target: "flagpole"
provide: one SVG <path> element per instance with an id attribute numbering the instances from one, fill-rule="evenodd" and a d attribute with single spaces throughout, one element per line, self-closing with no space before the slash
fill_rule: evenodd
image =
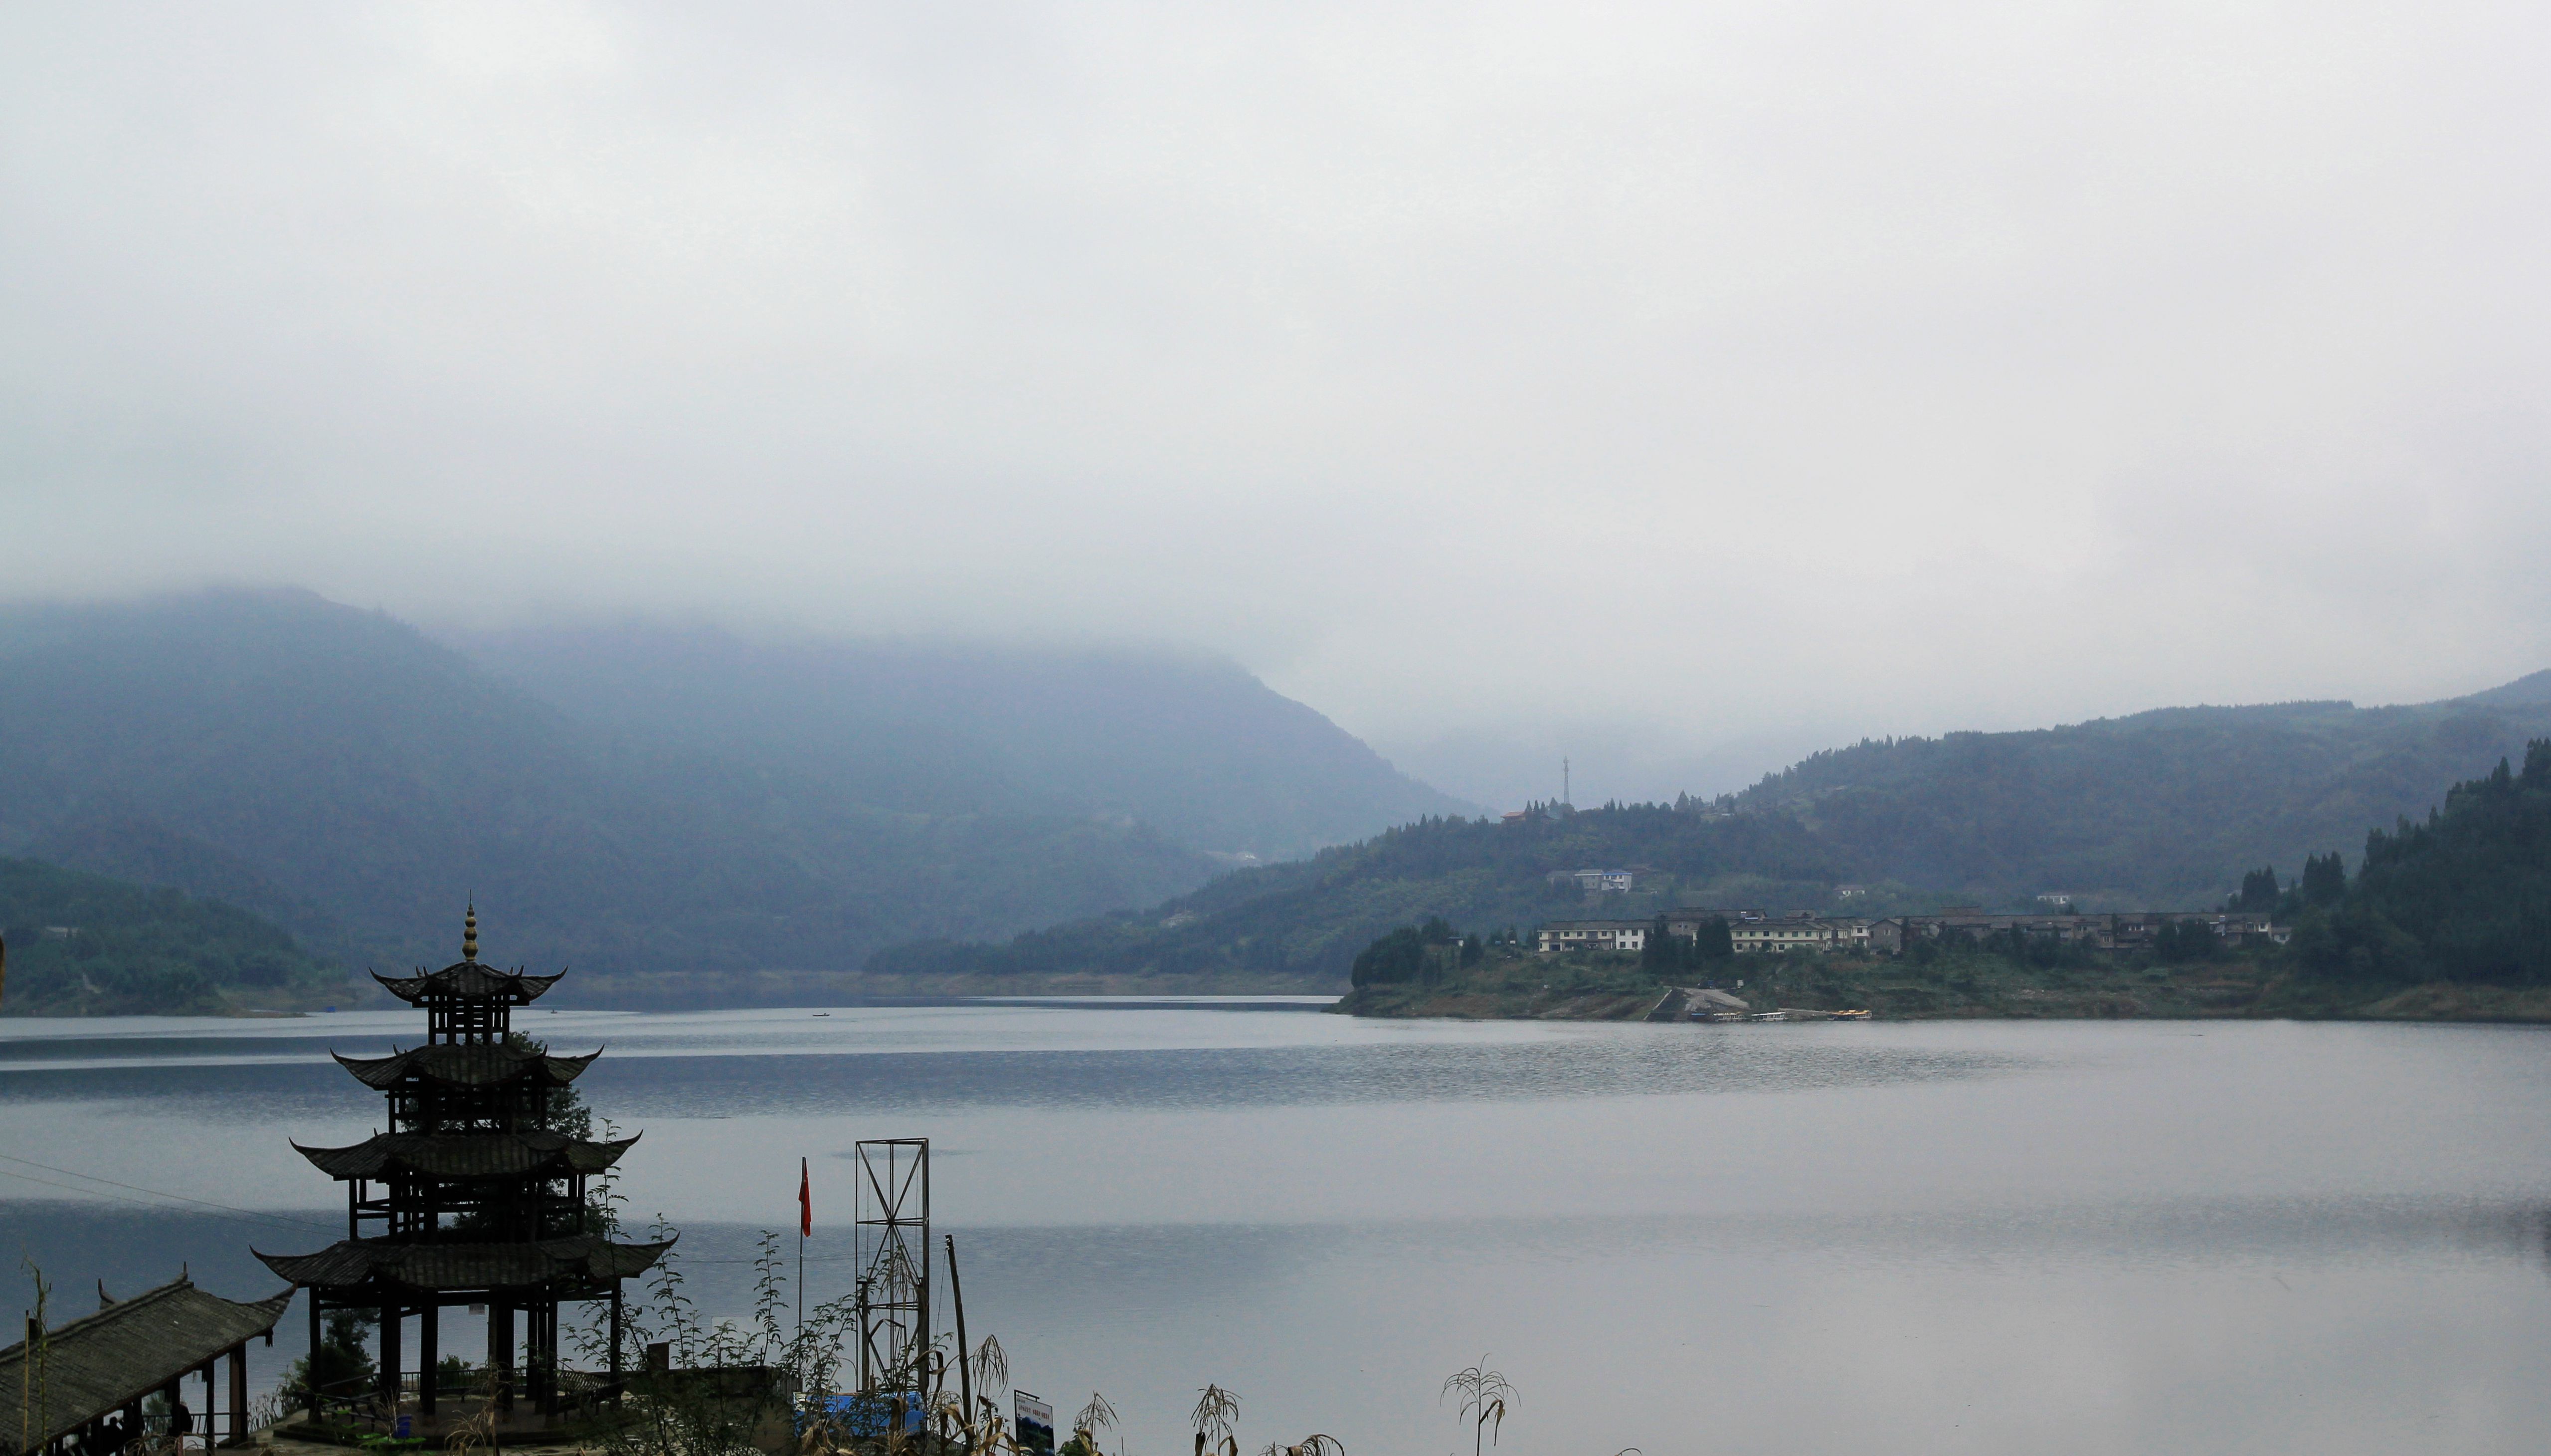
<path id="1" fill-rule="evenodd" d="M 804 1250 L 805 1240 L 811 1221 L 811 1197 L 810 1175 L 807 1160 L 801 1156 L 801 1190 L 800 1194 L 801 1213 L 798 1237 L 798 1268 L 799 1282 L 795 1300 L 798 1333 L 802 1342 L 804 1303 L 806 1293 L 804 1266 L 805 1259 Z"/>

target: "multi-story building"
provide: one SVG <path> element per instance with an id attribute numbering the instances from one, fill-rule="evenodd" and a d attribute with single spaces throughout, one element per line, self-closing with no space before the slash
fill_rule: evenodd
<path id="1" fill-rule="evenodd" d="M 1937 914 L 1890 917 L 1870 924 L 1868 948 L 1882 954 L 1901 953 L 1913 940 L 1961 937 L 1976 939 L 2006 932 L 2108 951 L 2149 948 L 2165 925 L 2193 921 L 2204 923 L 2213 933 L 2231 943 L 2286 943 L 2291 929 L 2273 924 L 2264 913 L 2196 911 L 2128 911 L 2092 914 L 1996 914 L 1962 905 Z"/>
<path id="2" fill-rule="evenodd" d="M 1537 949 L 1543 954 L 1577 951 L 1607 951 L 1638 952 L 1644 949 L 1653 922 L 1637 920 L 1576 920 L 1548 922 L 1537 931 Z"/>
<path id="3" fill-rule="evenodd" d="M 1737 954 L 1829 952 L 1834 949 L 1836 940 L 1835 922 L 1804 916 L 1755 920 L 1731 923 L 1730 932 L 1734 950 Z"/>

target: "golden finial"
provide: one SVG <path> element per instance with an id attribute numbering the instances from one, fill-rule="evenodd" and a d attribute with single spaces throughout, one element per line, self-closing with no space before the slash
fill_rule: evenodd
<path id="1" fill-rule="evenodd" d="M 477 929 L 474 911 L 474 901 L 468 905 L 464 921 L 464 936 L 462 950 L 464 962 L 475 963 L 477 956 Z"/>

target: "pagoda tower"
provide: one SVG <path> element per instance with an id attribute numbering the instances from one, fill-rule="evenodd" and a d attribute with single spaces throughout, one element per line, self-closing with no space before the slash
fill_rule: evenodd
<path id="1" fill-rule="evenodd" d="M 349 1237 L 316 1254 L 257 1256 L 279 1276 L 310 1293 L 311 1344 L 318 1348 L 324 1308 L 360 1308 L 378 1315 L 381 1395 L 388 1409 L 399 1408 L 404 1321 L 418 1319 L 416 1412 L 432 1420 L 438 1404 L 439 1310 L 446 1305 L 484 1304 L 487 1314 L 486 1369 L 497 1372 L 498 1401 L 509 1410 L 519 1393 L 548 1417 L 560 1413 L 559 1306 L 569 1301 L 610 1300 L 612 1389 L 619 1388 L 622 1282 L 651 1269 L 672 1242 L 625 1243 L 610 1239 L 587 1202 L 587 1180 L 612 1167 L 638 1138 L 596 1142 L 554 1127 L 557 1096 L 600 1055 L 551 1056 L 511 1037 L 510 1013 L 543 995 L 559 979 L 498 970 L 478 962 L 474 904 L 465 916 L 462 960 L 440 971 L 374 979 L 393 994 L 428 1013 L 426 1043 L 374 1060 L 335 1056 L 359 1082 L 387 1096 L 387 1130 L 349 1148 L 293 1147 L 325 1174 L 348 1185 Z"/>

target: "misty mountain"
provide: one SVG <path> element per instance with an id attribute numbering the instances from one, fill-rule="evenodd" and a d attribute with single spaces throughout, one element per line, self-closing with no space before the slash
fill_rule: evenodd
<path id="1" fill-rule="evenodd" d="M 1409 778 L 1310 707 L 1283 697 L 1229 661 L 1167 653 L 874 641 L 750 642 L 717 630 L 626 626 L 455 637 L 454 644 L 566 715 L 619 742 L 698 754 L 822 783 L 864 805 L 900 812 L 1098 815 L 1142 823 L 1182 844 L 1222 856 L 1289 860 L 1425 816 L 1467 811 L 1471 807 Z"/>
<path id="2" fill-rule="evenodd" d="M 2478 777 L 2551 729 L 2551 673 L 2485 693 L 2428 705 L 2360 709 L 2344 702 L 2165 710 L 2040 731 L 1873 742 L 1815 755 L 1730 798 L 1593 809 L 1506 822 L 1425 822 L 1294 865 L 1240 872 L 1153 909 L 1036 931 L 1000 945 L 917 944 L 880 954 L 871 970 L 996 978 L 1046 973 L 1343 985 L 1354 954 L 1381 932 L 1438 915 L 1472 932 L 1571 915 L 1646 916 L 1676 904 L 1880 912 L 1970 900 L 2025 909 L 2039 892 L 2071 892 L 2087 907 L 2200 907 L 2220 903 L 2248 869 L 2271 865 L 2292 881 L 2306 855 L 2340 849 L 2353 857 L 2372 830 L 2430 810 L 2458 780 Z M 1640 890 L 1590 904 L 1550 876 L 1583 867 L 1638 867 Z M 1845 903 L 1834 892 L 1846 881 L 1869 890 Z"/>
<path id="3" fill-rule="evenodd" d="M 496 958 L 600 971 L 851 968 L 877 946 L 927 935 L 990 936 L 1179 893 L 1216 873 L 1213 860 L 1147 827 L 1022 804 L 872 805 L 831 779 L 582 722 L 404 624 L 301 592 L 222 592 L 102 606 L 23 606 L 0 611 L 0 851 L 222 898 L 279 921 L 321 952 L 396 967 L 449 960 L 463 898 L 476 895 Z"/>
<path id="4" fill-rule="evenodd" d="M 2484 774 L 2502 757 L 2521 759 L 2527 740 L 2551 730 L 2551 672 L 2486 692 L 2431 704 L 2362 708 L 2343 701 L 2166 709 L 2049 729 L 1868 742 L 1812 756 L 1737 796 L 1740 811 L 1794 814 L 1851 864 L 1857 877 L 1988 897 L 2069 891 L 2089 903 L 2142 906 L 2209 903 L 2236 886 L 2243 869 L 2273 865 L 2290 878 L 2308 853 L 2343 849 L 2352 860 L 2370 829 L 2428 812 L 2457 781 Z"/>

